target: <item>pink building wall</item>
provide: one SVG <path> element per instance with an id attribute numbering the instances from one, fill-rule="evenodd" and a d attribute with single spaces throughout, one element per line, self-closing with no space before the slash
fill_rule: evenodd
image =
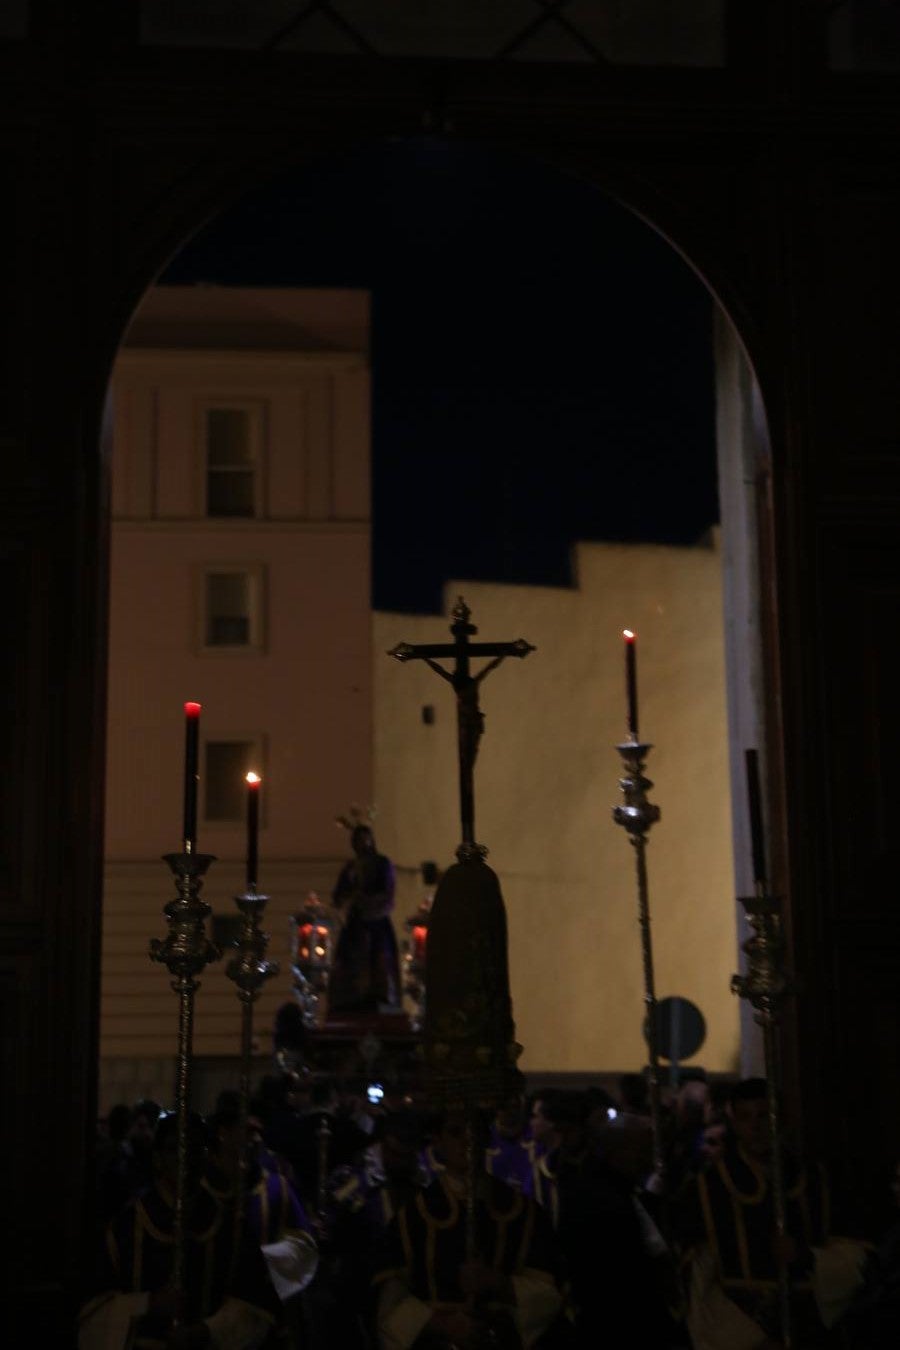
<path id="1" fill-rule="evenodd" d="M 288 918 L 309 890 L 329 887 L 348 845 L 334 818 L 352 803 L 371 801 L 373 766 L 370 564 L 369 301 L 365 292 L 256 290 L 186 287 L 149 292 L 127 335 L 112 380 L 113 488 L 104 957 L 101 1028 L 101 1082 L 106 1098 L 129 1099 L 134 1064 L 141 1065 L 143 1091 L 156 1061 L 165 1080 L 174 1046 L 175 1009 L 165 970 L 148 962 L 148 942 L 166 931 L 162 907 L 175 893 L 161 854 L 180 848 L 184 742 L 183 701 L 202 702 L 198 847 L 217 856 L 203 892 L 216 914 L 235 914 L 233 896 L 242 885 L 246 840 L 244 823 L 204 820 L 204 741 L 257 741 L 261 748 L 260 889 L 272 892 L 267 914 L 273 956 L 283 968 L 257 1005 L 262 1049 L 276 1004 L 290 997 Z M 206 517 L 205 409 L 246 407 L 255 439 L 256 513 L 252 518 Z M 204 573 L 234 568 L 250 571 L 258 584 L 258 646 L 246 650 L 207 647 L 204 638 Z M 222 964 L 207 970 L 197 1002 L 196 1049 L 201 1054 L 234 1054 L 240 1042 L 237 998 Z"/>

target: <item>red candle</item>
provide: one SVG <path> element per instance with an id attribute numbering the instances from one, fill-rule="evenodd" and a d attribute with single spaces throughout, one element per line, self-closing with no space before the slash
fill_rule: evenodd
<path id="1" fill-rule="evenodd" d="M 415 925 L 412 930 L 413 940 L 413 950 L 414 958 L 418 964 L 424 965 L 425 959 L 427 935 L 427 927 L 424 925 Z"/>
<path id="2" fill-rule="evenodd" d="M 201 706 L 198 702 L 186 702 L 184 706 L 186 734 L 185 745 L 184 799 L 183 820 L 183 847 L 185 853 L 196 852 L 199 722 Z"/>
<path id="3" fill-rule="evenodd" d="M 246 866 L 246 890 L 255 889 L 257 882 L 258 860 L 259 793 L 261 778 L 253 771 L 247 773 L 245 780 L 247 784 L 247 843 Z"/>
<path id="4" fill-rule="evenodd" d="M 636 676 L 636 637 L 632 631 L 627 629 L 622 631 L 625 644 L 626 689 L 627 697 L 627 730 L 636 738 L 638 733 L 637 689 Z"/>

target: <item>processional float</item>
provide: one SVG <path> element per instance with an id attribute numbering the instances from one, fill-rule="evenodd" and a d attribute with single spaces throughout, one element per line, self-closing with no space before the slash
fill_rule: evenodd
<path id="1" fill-rule="evenodd" d="M 474 1121 L 481 1112 L 492 1112 L 513 1093 L 521 1091 L 522 1075 L 516 1064 L 522 1048 L 516 1042 L 509 983 L 506 915 L 498 878 L 485 861 L 487 849 L 476 841 L 474 817 L 474 765 L 484 721 L 479 702 L 480 687 L 487 676 L 508 657 L 524 658 L 535 648 L 523 639 L 510 642 L 472 642 L 478 628 L 471 624 L 469 607 L 460 597 L 452 610 L 451 643 L 400 644 L 387 653 L 402 662 L 421 660 L 452 686 L 456 697 L 460 804 L 462 839 L 456 851 L 457 862 L 443 872 L 428 917 L 427 995 L 423 1039 L 425 1087 L 431 1103 L 438 1109 L 463 1115 L 466 1125 L 468 1173 L 466 1220 L 466 1258 L 474 1259 L 476 1242 L 475 1207 L 478 1166 Z M 472 672 L 472 659 L 489 658 L 480 671 Z M 450 670 L 439 663 L 442 658 L 454 662 Z"/>

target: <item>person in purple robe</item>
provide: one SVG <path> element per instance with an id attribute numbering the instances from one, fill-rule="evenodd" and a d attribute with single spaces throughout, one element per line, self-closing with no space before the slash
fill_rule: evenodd
<path id="1" fill-rule="evenodd" d="M 201 1183 L 206 1163 L 207 1132 L 201 1117 L 190 1114 L 185 1142 L 187 1176 L 184 1201 L 184 1242 L 183 1281 L 177 1290 L 174 1283 L 175 1211 L 179 1146 L 177 1117 L 173 1114 L 162 1115 L 153 1142 L 154 1183 L 126 1205 L 107 1227 L 94 1255 L 94 1269 L 87 1272 L 78 1330 L 78 1350 L 207 1350 L 216 1346 L 237 1350 L 261 1350 L 265 1344 L 283 1346 L 283 1313 L 261 1249 L 235 1217 L 233 1205 L 221 1201 Z"/>
<path id="2" fill-rule="evenodd" d="M 354 856 L 342 867 L 332 894 L 332 903 L 344 918 L 329 979 L 329 1012 L 371 1012 L 397 1010 L 400 1006 L 401 992 L 398 947 L 391 916 L 394 903 L 395 873 L 391 860 L 377 851 L 373 832 L 367 825 L 359 824 L 353 829 L 351 839 Z"/>
<path id="3" fill-rule="evenodd" d="M 525 1137 L 526 1118 L 524 1097 L 517 1093 L 503 1103 L 496 1113 L 490 1127 L 490 1138 L 485 1154 L 485 1164 L 487 1172 L 527 1196 L 534 1195 L 534 1162 L 529 1142 Z"/>

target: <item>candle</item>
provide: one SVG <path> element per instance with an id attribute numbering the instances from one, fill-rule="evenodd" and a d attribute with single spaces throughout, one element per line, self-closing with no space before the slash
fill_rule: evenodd
<path id="1" fill-rule="evenodd" d="M 247 784 L 247 836 L 246 881 L 247 890 L 255 889 L 257 882 L 258 852 L 259 800 L 260 777 L 253 771 L 247 773 L 245 780 Z"/>
<path id="2" fill-rule="evenodd" d="M 200 703 L 187 701 L 184 705 L 185 721 L 185 761 L 184 784 L 183 835 L 183 848 L 185 853 L 193 853 L 196 849 L 198 761 Z"/>
<path id="3" fill-rule="evenodd" d="M 622 631 L 625 644 L 626 686 L 627 698 L 627 727 L 630 734 L 636 738 L 638 733 L 637 690 L 636 675 L 636 641 L 635 634 L 627 629 Z"/>
<path id="4" fill-rule="evenodd" d="M 425 959 L 427 935 L 427 927 L 424 925 L 415 925 L 412 930 L 413 942 L 413 950 L 414 960 L 420 965 L 424 965 Z"/>
<path id="5" fill-rule="evenodd" d="M 762 882 L 766 881 L 766 870 L 762 815 L 761 796 L 757 753 L 756 749 L 746 749 L 745 754 L 750 822 L 754 882 Z"/>

